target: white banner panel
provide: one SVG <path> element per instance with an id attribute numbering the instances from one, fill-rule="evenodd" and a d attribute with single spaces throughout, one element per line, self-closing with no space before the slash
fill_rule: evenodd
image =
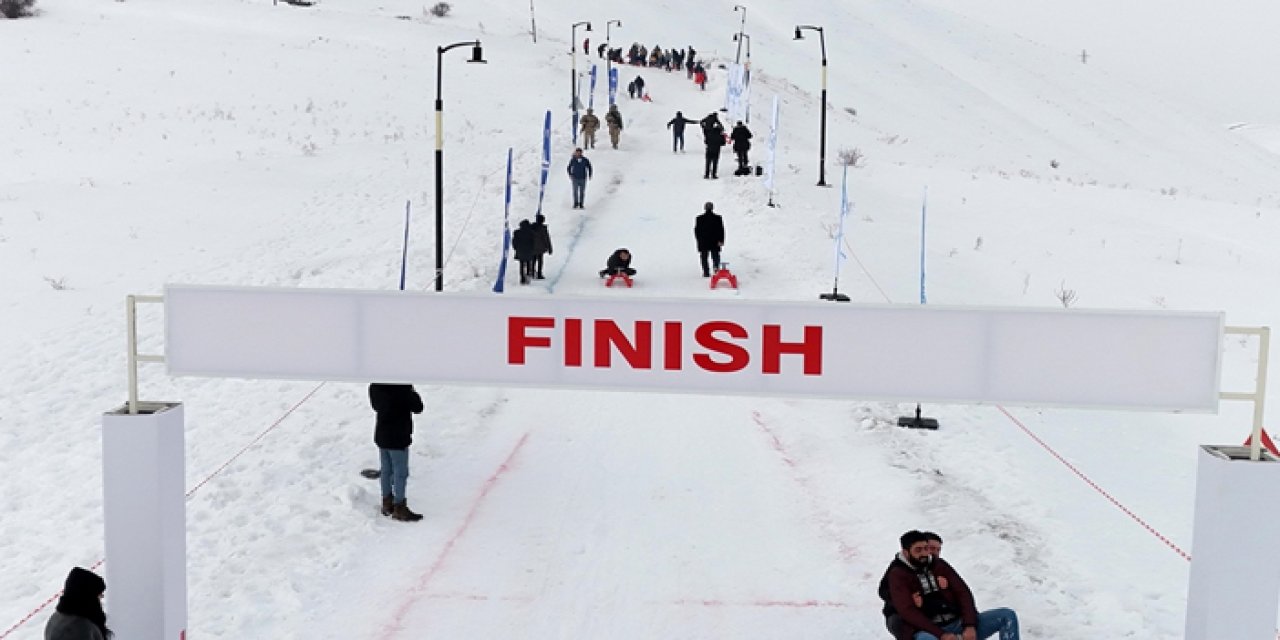
<path id="1" fill-rule="evenodd" d="M 170 374 L 224 377 L 534 386 L 649 391 L 800 396 L 950 403 L 994 403 L 1214 412 L 1217 408 L 1223 315 L 1218 313 L 1013 309 L 840 303 L 500 296 L 417 292 L 170 286 L 165 291 L 166 359 Z"/>

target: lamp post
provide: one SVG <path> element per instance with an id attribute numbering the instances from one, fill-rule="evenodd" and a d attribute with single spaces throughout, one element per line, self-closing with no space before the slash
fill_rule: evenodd
<path id="1" fill-rule="evenodd" d="M 800 25 L 795 28 L 794 40 L 803 40 L 802 30 L 814 30 L 819 33 L 822 53 L 821 63 L 822 67 L 821 92 L 821 99 L 822 103 L 821 114 L 820 145 L 820 154 L 818 186 L 827 186 L 825 179 L 826 120 L 827 104 L 827 76 L 828 64 L 825 46 L 825 38 L 823 26 Z"/>
<path id="2" fill-rule="evenodd" d="M 615 24 L 621 28 L 623 22 L 618 18 L 617 20 L 609 20 L 606 25 L 606 83 L 612 83 L 611 52 L 611 27 Z M 614 100 L 613 91 L 609 91 L 609 101 L 610 105 L 614 104 Z"/>
<path id="3" fill-rule="evenodd" d="M 444 53 L 457 47 L 471 45 L 473 49 L 469 63 L 485 63 L 480 40 L 453 43 L 447 46 L 437 46 L 437 76 L 435 106 L 435 126 L 436 136 L 435 159 L 435 238 L 436 264 L 435 291 L 439 292 L 443 291 L 443 265 L 444 253 L 443 230 L 443 109 L 442 90 L 442 66 Z"/>
<path id="4" fill-rule="evenodd" d="M 734 5 L 734 12 L 741 10 L 742 14 L 740 24 L 740 29 L 735 40 L 738 43 L 737 50 L 735 57 L 735 64 L 739 64 L 741 60 L 742 46 L 741 38 L 745 27 L 746 7 L 742 5 Z M 748 58 L 751 56 L 748 52 Z"/>
<path id="5" fill-rule="evenodd" d="M 733 35 L 733 40 L 738 43 L 740 49 L 743 40 L 746 40 L 746 49 L 747 53 L 746 56 L 748 65 L 751 57 L 750 48 L 750 34 L 740 33 Z"/>
<path id="6" fill-rule="evenodd" d="M 577 43 L 576 38 L 576 29 L 580 26 L 585 26 L 585 31 L 589 32 L 592 30 L 590 21 L 580 21 L 572 24 L 571 30 L 570 51 L 572 59 L 571 66 L 571 109 L 576 113 L 579 109 L 579 101 L 577 87 L 576 56 Z"/>

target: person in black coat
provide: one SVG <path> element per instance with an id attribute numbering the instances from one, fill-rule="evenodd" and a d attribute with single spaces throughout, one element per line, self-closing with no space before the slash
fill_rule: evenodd
<path id="1" fill-rule="evenodd" d="M 535 256 L 535 238 L 531 223 L 527 218 L 520 222 L 517 230 L 512 234 L 511 243 L 515 258 L 518 262 L 520 267 L 520 284 L 528 284 L 533 277 L 533 263 Z"/>
<path id="2" fill-rule="evenodd" d="M 381 513 L 399 521 L 419 521 L 422 516 L 409 510 L 406 497 L 407 479 L 409 475 L 408 458 L 408 449 L 412 442 L 413 424 L 412 414 L 420 414 L 424 409 L 423 401 L 412 385 L 372 383 L 368 389 L 371 406 L 376 413 L 376 420 L 374 440 L 380 451 L 381 468 L 379 477 L 381 482 L 382 500 Z"/>
<path id="3" fill-rule="evenodd" d="M 635 97 L 643 99 L 645 95 L 644 87 L 645 85 L 645 81 L 641 76 L 637 75 L 634 81 L 635 89 Z"/>
<path id="4" fill-rule="evenodd" d="M 710 277 L 711 273 L 708 264 L 708 256 L 711 256 L 712 264 L 717 271 L 720 267 L 720 251 L 724 244 L 725 232 L 721 216 L 713 211 L 714 206 L 712 202 L 706 202 L 704 206 L 704 212 L 696 217 L 694 231 L 697 249 L 700 255 L 700 262 L 702 269 L 703 277 Z"/>
<path id="5" fill-rule="evenodd" d="M 674 118 L 667 123 L 667 128 L 672 129 L 673 135 L 673 153 L 684 150 L 684 130 L 686 124 L 697 124 L 698 121 L 685 118 L 681 111 L 677 111 Z"/>
<path id="6" fill-rule="evenodd" d="M 64 590 L 57 603 L 55 612 L 45 625 L 44 636 L 45 640 L 106 640 L 114 634 L 106 625 L 106 618 L 101 599 L 106 587 L 105 582 L 101 577 L 91 571 L 75 566 L 69 573 L 65 581 Z"/>
<path id="7" fill-rule="evenodd" d="M 718 165 L 721 149 L 725 145 L 724 127 L 720 122 L 716 113 L 713 112 L 700 121 L 706 147 L 704 170 L 704 179 L 713 179 L 718 178 Z"/>
<path id="8" fill-rule="evenodd" d="M 748 167 L 749 162 L 748 157 L 748 152 L 751 146 L 750 142 L 752 134 L 742 121 L 738 121 L 734 127 L 730 135 L 733 144 L 732 147 L 737 157 L 738 167 L 734 175 L 749 175 L 750 171 Z"/>
<path id="9" fill-rule="evenodd" d="M 533 250 L 534 256 L 532 269 L 535 273 L 534 279 L 545 279 L 543 275 L 543 265 L 544 255 L 553 254 L 553 248 L 548 228 L 545 223 L 546 217 L 542 214 L 536 214 L 534 223 L 530 226 L 533 236 Z"/>
<path id="10" fill-rule="evenodd" d="M 605 269 L 599 272 L 599 276 L 603 278 L 609 275 L 624 274 L 628 276 L 632 276 L 636 274 L 636 270 L 630 267 L 632 255 L 627 248 L 619 248 L 609 256 Z"/>

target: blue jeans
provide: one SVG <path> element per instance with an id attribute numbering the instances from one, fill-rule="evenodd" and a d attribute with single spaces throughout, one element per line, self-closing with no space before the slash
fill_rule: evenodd
<path id="1" fill-rule="evenodd" d="M 409 474 L 408 461 L 408 449 L 390 449 L 380 448 L 381 471 L 380 476 L 382 496 L 392 496 L 395 503 L 402 503 L 406 501 L 406 485 Z"/>
<path id="2" fill-rule="evenodd" d="M 978 640 L 984 640 L 998 633 L 999 640 L 1020 640 L 1018 622 L 1016 614 L 1013 610 L 1006 608 L 999 608 L 979 613 L 976 634 Z M 962 634 L 963 626 L 962 621 L 958 620 L 942 627 L 946 633 Z M 937 636 L 924 631 L 917 631 L 913 637 L 914 640 L 938 640 Z"/>
<path id="3" fill-rule="evenodd" d="M 586 177 L 581 178 L 571 177 L 574 206 L 584 206 L 585 190 L 587 179 Z"/>

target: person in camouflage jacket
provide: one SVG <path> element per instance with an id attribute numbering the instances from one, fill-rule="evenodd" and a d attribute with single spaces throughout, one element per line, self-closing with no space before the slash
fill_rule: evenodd
<path id="1" fill-rule="evenodd" d="M 585 115 L 583 115 L 580 121 L 581 128 L 584 138 L 583 144 L 584 148 L 595 148 L 595 136 L 600 124 L 598 116 L 594 115 L 593 110 L 588 108 Z"/>
<path id="2" fill-rule="evenodd" d="M 616 105 L 610 105 L 609 110 L 606 115 L 606 122 L 609 130 L 610 140 L 613 148 L 617 150 L 621 131 L 623 128 L 623 122 L 622 117 Z"/>

